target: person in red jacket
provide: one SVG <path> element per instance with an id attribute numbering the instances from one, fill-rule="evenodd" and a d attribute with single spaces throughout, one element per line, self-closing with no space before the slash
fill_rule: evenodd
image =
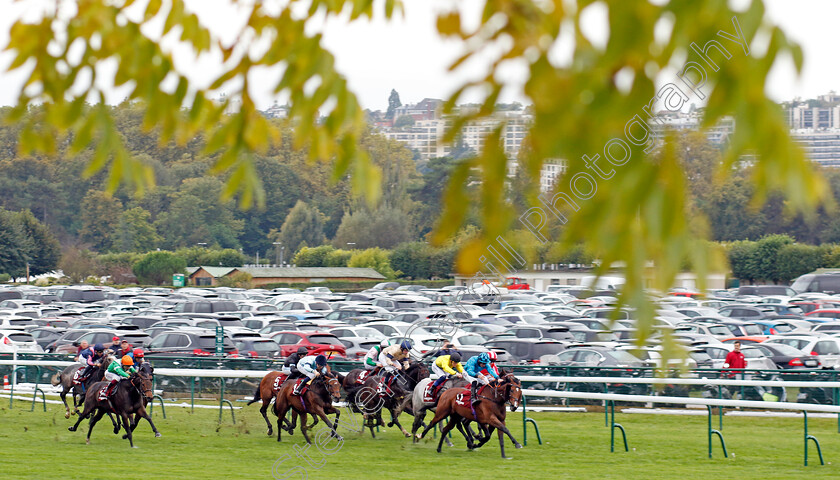
<path id="1" fill-rule="evenodd" d="M 741 369 L 746 368 L 747 364 L 744 354 L 740 351 L 741 347 L 741 343 L 737 340 L 734 344 L 734 350 L 728 353 L 725 359 L 724 368 Z M 735 377 L 734 372 L 729 377 Z"/>

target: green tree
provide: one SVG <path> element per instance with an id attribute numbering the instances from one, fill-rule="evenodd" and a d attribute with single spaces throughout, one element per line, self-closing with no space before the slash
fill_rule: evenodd
<path id="1" fill-rule="evenodd" d="M 401 128 L 414 126 L 415 122 L 414 118 L 409 115 L 401 115 L 395 120 L 394 125 L 395 128 Z"/>
<path id="2" fill-rule="evenodd" d="M 39 222 L 29 210 L 24 210 L 15 214 L 14 221 L 18 224 L 21 234 L 27 239 L 20 245 L 27 245 L 28 249 L 25 253 L 30 275 L 40 275 L 57 269 L 61 254 L 60 244 L 48 227 Z"/>
<path id="3" fill-rule="evenodd" d="M 15 216 L 10 212 L 0 209 L 0 273 L 6 273 L 12 276 L 19 276 L 22 271 L 24 271 L 28 253 L 33 248 L 30 244 L 29 240 L 23 231 L 20 223 L 16 221 Z"/>
<path id="4" fill-rule="evenodd" d="M 244 222 L 236 218 L 233 205 L 229 202 L 223 202 L 218 200 L 224 184 L 216 178 L 203 177 L 185 179 L 179 190 L 172 195 L 169 209 L 161 213 L 155 222 L 155 226 L 164 239 L 163 246 L 172 249 L 205 243 L 211 246 L 226 248 L 239 248 L 238 236 L 243 230 Z"/>
<path id="5" fill-rule="evenodd" d="M 727 255 L 731 270 L 734 277 L 742 280 L 746 280 L 751 283 L 760 278 L 760 274 L 756 269 L 756 263 L 754 259 L 756 254 L 756 242 L 743 240 L 730 243 L 727 248 Z"/>
<path id="6" fill-rule="evenodd" d="M 163 285 L 171 282 L 173 273 L 185 273 L 186 267 L 186 261 L 182 258 L 171 252 L 165 251 L 155 251 L 147 254 L 133 266 L 133 273 L 141 284 Z"/>
<path id="7" fill-rule="evenodd" d="M 388 101 L 388 106 L 385 117 L 388 120 L 393 120 L 395 116 L 396 109 L 402 105 L 398 92 L 394 89 L 392 89 L 389 96 Z"/>
<path id="8" fill-rule="evenodd" d="M 64 275 L 68 277 L 72 283 L 80 283 L 87 278 L 97 274 L 101 269 L 96 260 L 95 256 L 92 252 L 74 247 L 71 247 L 64 250 L 59 265 Z"/>
<path id="9" fill-rule="evenodd" d="M 354 252 L 349 261 L 347 266 L 357 268 L 371 268 L 389 279 L 395 278 L 401 272 L 395 272 L 391 266 L 388 251 L 378 248 L 370 248 L 360 251 Z"/>
<path id="10" fill-rule="evenodd" d="M 90 190 L 84 197 L 82 201 L 80 214 L 82 222 L 80 233 L 80 240 L 90 245 L 95 250 L 103 253 L 113 249 L 117 240 L 115 233 L 119 232 L 120 220 L 123 208 L 122 202 L 106 192 Z"/>
<path id="11" fill-rule="evenodd" d="M 305 202 L 299 200 L 288 214 L 279 232 L 278 237 L 289 253 L 297 252 L 303 243 L 316 246 L 321 244 L 324 240 L 322 216 L 318 209 L 309 205 Z"/>
<path id="12" fill-rule="evenodd" d="M 337 249 L 329 245 L 322 245 L 317 247 L 303 247 L 296 253 L 292 261 L 292 263 L 299 267 L 323 267 L 327 266 L 327 257 Z"/>
<path id="13" fill-rule="evenodd" d="M 224 249 L 218 250 L 212 249 L 203 253 L 199 259 L 200 263 L 194 264 L 197 265 L 234 267 L 240 267 L 248 262 L 248 257 L 241 252 L 235 249 Z"/>
<path id="14" fill-rule="evenodd" d="M 771 281 L 777 283 L 783 280 L 778 258 L 779 254 L 783 247 L 790 245 L 794 243 L 794 239 L 786 235 L 777 235 L 764 236 L 756 242 L 756 249 L 753 260 L 758 278 Z"/>
<path id="15" fill-rule="evenodd" d="M 383 207 L 371 212 L 364 208 L 345 215 L 332 242 L 336 247 L 341 247 L 349 244 L 361 249 L 374 247 L 389 248 L 412 238 L 410 222 L 404 213 L 394 208 Z"/>
<path id="16" fill-rule="evenodd" d="M 817 246 L 797 244 L 786 244 L 778 251 L 776 264 L 777 274 L 781 282 L 787 283 L 803 274 L 809 273 L 822 266 L 824 254 L 824 250 Z"/>
<path id="17" fill-rule="evenodd" d="M 339 249 L 335 249 L 327 254 L 325 261 L 325 266 L 330 267 L 347 267 L 350 260 L 352 258 L 353 252 L 348 250 Z"/>
<path id="18" fill-rule="evenodd" d="M 151 222 L 151 213 L 140 207 L 136 207 L 125 210 L 122 214 L 120 218 L 118 231 L 111 235 L 117 239 L 117 249 L 124 252 L 146 252 L 155 249 L 162 242 L 162 238 L 157 232 Z"/>

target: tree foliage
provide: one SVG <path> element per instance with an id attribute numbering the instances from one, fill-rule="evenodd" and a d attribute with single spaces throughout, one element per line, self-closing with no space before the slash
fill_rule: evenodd
<path id="1" fill-rule="evenodd" d="M 402 272 L 394 271 L 391 265 L 389 256 L 387 251 L 379 248 L 371 248 L 354 252 L 350 258 L 347 265 L 348 267 L 363 268 L 371 268 L 389 279 L 394 279 Z"/>
<path id="2" fill-rule="evenodd" d="M 333 244 L 338 247 L 349 245 L 363 249 L 375 247 L 390 248 L 400 243 L 410 240 L 413 236 L 411 232 L 410 220 L 400 211 L 393 208 L 384 207 L 371 212 L 364 207 L 352 213 L 346 213 L 333 240 Z"/>
<path id="3" fill-rule="evenodd" d="M 317 208 L 309 205 L 306 202 L 299 200 L 288 214 L 276 238 L 280 240 L 289 253 L 297 252 L 303 245 L 320 245 L 324 240 L 322 215 Z"/>
<path id="4" fill-rule="evenodd" d="M 147 254 L 133 266 L 133 272 L 141 284 L 163 285 L 171 282 L 173 273 L 184 273 L 187 266 L 185 259 L 171 252 L 165 251 L 155 251 Z"/>

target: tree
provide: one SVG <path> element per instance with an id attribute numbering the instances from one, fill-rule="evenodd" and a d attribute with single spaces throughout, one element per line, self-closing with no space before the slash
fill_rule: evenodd
<path id="1" fill-rule="evenodd" d="M 776 266 L 779 280 L 785 284 L 796 278 L 804 274 L 809 273 L 822 266 L 824 253 L 824 249 L 816 246 L 796 244 L 789 244 L 783 246 L 778 252 Z"/>
<path id="2" fill-rule="evenodd" d="M 12 213 L 0 208 L 0 273 L 6 273 L 12 276 L 18 276 L 25 268 L 28 253 L 32 247 L 26 235 Z"/>
<path id="3" fill-rule="evenodd" d="M 246 288 L 248 289 L 253 288 L 252 275 L 245 272 L 238 272 L 232 275 L 227 275 L 219 279 L 219 286 L 239 288 Z"/>
<path id="4" fill-rule="evenodd" d="M 93 254 L 89 251 L 74 247 L 69 247 L 63 252 L 59 266 L 65 276 L 69 278 L 72 283 L 80 283 L 85 279 L 97 273 L 100 268 Z"/>
<path id="5" fill-rule="evenodd" d="M 793 244 L 794 240 L 788 235 L 764 235 L 756 244 L 756 249 L 753 256 L 753 260 L 758 278 L 771 281 L 775 283 L 782 281 L 782 272 L 780 268 L 778 256 L 783 247 Z"/>
<path id="6" fill-rule="evenodd" d="M 751 283 L 760 276 L 755 267 L 756 242 L 750 241 L 737 241 L 728 245 L 727 252 L 728 259 L 733 276 L 738 279 L 747 280 Z"/>
<path id="7" fill-rule="evenodd" d="M 133 266 L 133 272 L 141 284 L 162 285 L 171 282 L 173 274 L 180 273 L 185 273 L 187 265 L 184 259 L 171 252 L 165 251 L 155 251 L 147 254 Z"/>
<path id="8" fill-rule="evenodd" d="M 117 249 L 124 252 L 145 252 L 155 249 L 162 241 L 162 237 L 158 234 L 150 221 L 151 217 L 151 213 L 140 207 L 134 207 L 123 212 L 120 218 L 118 231 L 113 234 L 116 239 Z"/>
<path id="9" fill-rule="evenodd" d="M 729 176 L 731 166 L 747 153 L 755 156 L 753 204 L 760 204 L 772 189 L 782 190 L 792 211 L 810 211 L 827 199 L 827 188 L 790 137 L 781 108 L 765 95 L 766 80 L 777 59 L 791 58 L 797 73 L 803 68 L 802 49 L 766 16 L 763 0 L 755 0 L 739 12 L 731 2 L 639 1 L 608 0 L 600 3 L 607 11 L 603 46 L 581 34 L 589 17 L 576 8 L 545 8 L 545 2 L 533 0 L 486 1 L 479 21 L 462 21 L 463 6 L 442 10 L 436 21 L 438 33 L 463 49 L 449 68 L 461 80 L 442 110 L 453 119 L 445 140 L 450 141 L 467 123 L 491 115 L 502 91 L 511 87 L 530 100 L 534 120 L 527 133 L 531 150 L 527 168 L 537 173 L 545 159 L 566 158 L 570 163 L 561 194 L 576 188 L 567 182 L 593 170 L 589 160 L 615 146 L 626 147 L 627 158 L 605 172 L 596 192 L 570 211 L 561 232 L 535 231 L 540 237 L 555 236 L 566 245 L 586 244 L 602 261 L 603 268 L 624 261 L 627 280 L 618 302 L 636 306 L 642 333 L 652 324 L 655 312 L 644 293 L 646 272 L 652 262 L 655 288 L 668 289 L 687 256 L 702 274 L 712 254 L 705 247 L 706 223 L 685 200 L 685 179 L 672 138 L 658 143 L 645 128 L 646 111 L 661 109 L 662 97 L 670 99 L 669 108 L 680 109 L 689 101 L 707 101 L 702 125 L 713 125 L 730 114 L 737 125 L 724 153 L 721 172 Z M 43 106 L 20 128 L 21 150 L 54 151 L 63 131 L 72 133 L 72 152 L 92 150 L 90 172 L 110 167 L 107 184 L 112 190 L 122 180 L 142 191 L 153 183 L 152 168 L 128 152 L 109 108 L 102 103 L 83 109 L 86 98 L 104 97 L 100 82 L 77 82 L 80 72 L 98 72 L 107 61 L 129 100 L 150 104 L 142 123 L 147 130 L 158 129 L 164 144 L 173 138 L 184 144 L 199 131 L 208 131 L 206 150 L 214 155 L 212 173 L 229 172 L 228 184 L 220 193 L 226 200 L 238 194 L 241 206 L 264 203 L 264 190 L 252 164 L 255 155 L 264 152 L 277 136 L 266 118 L 257 113 L 249 80 L 254 72 L 280 65 L 283 73 L 265 89 L 290 98 L 289 113 L 297 148 L 306 148 L 311 160 L 335 158 L 334 179 L 352 173 L 352 188 L 375 204 L 380 191 L 377 170 L 358 147 L 365 116 L 331 54 L 322 47 L 320 32 L 307 27 L 314 18 L 326 22 L 345 15 L 350 22 L 374 16 L 374 4 L 387 20 L 401 11 L 401 2 L 358 0 L 319 1 L 301 14 L 295 1 L 269 10 L 260 2 L 236 3 L 246 21 L 232 43 L 201 23 L 186 1 L 150 2 L 144 15 L 133 15 L 134 2 L 95 0 L 76 3 L 73 12 L 49 8 L 15 22 L 7 49 L 15 55 L 8 69 L 23 72 L 11 121 L 19 120 L 31 106 Z M 501 125 L 489 132 L 481 155 L 459 165 L 452 174 L 432 241 L 440 245 L 467 224 L 472 210 L 480 212 L 481 236 L 461 248 L 456 265 L 469 275 L 485 267 L 480 260 L 486 248 L 526 213 L 513 211 L 504 194 L 508 158 L 503 149 Z M 226 60 L 218 73 L 192 79 L 173 62 L 170 53 L 178 41 L 197 53 L 220 52 Z M 658 83 L 676 67 L 684 72 L 671 85 L 695 83 L 689 94 L 663 93 Z M 706 45 L 715 39 L 728 53 L 711 58 L 697 54 L 691 45 Z M 555 47 L 567 34 L 575 37 L 568 61 L 556 62 Z M 521 63 L 526 79 L 513 79 L 502 72 L 510 63 Z M 478 108 L 456 110 L 463 95 L 480 95 Z M 207 99 L 223 85 L 232 94 L 218 107 Z M 478 75 L 462 75 L 478 61 L 485 69 Z M 749 49 L 763 39 L 769 39 L 767 49 Z M 234 100 L 239 107 L 232 115 L 223 115 Z M 161 79 L 168 79 L 176 88 L 162 88 Z M 673 26 L 662 35 L 658 27 L 664 23 Z M 76 59 L 77 43 L 87 53 Z M 156 36 L 142 34 L 157 25 Z M 465 194 L 474 184 L 478 195 Z"/>
<path id="10" fill-rule="evenodd" d="M 400 243 L 407 241 L 412 238 L 410 225 L 406 215 L 394 208 L 382 207 L 372 212 L 363 208 L 351 213 L 346 213 L 332 243 L 338 248 L 352 243 L 357 248 L 369 248 L 373 247 L 390 248 Z"/>
<path id="11" fill-rule="evenodd" d="M 395 120 L 394 124 L 394 128 L 401 128 L 414 126 L 415 122 L 414 118 L 409 115 L 401 115 Z"/>
<path id="12" fill-rule="evenodd" d="M 388 103 L 388 108 L 386 112 L 385 118 L 388 120 L 393 120 L 396 113 L 396 109 L 402 105 L 398 92 L 394 89 L 392 89 L 389 96 Z"/>
<path id="13" fill-rule="evenodd" d="M 278 237 L 289 253 L 297 252 L 303 243 L 316 246 L 321 244 L 324 240 L 322 216 L 318 209 L 309 205 L 305 202 L 299 200 L 288 214 L 280 230 Z"/>
<path id="14" fill-rule="evenodd" d="M 112 250 L 117 240 L 115 234 L 119 231 L 120 221 L 123 205 L 118 199 L 105 192 L 92 190 L 87 193 L 82 201 L 80 214 L 82 222 L 82 227 L 80 233 L 80 240 L 90 245 L 95 250 L 102 253 Z"/>
<path id="15" fill-rule="evenodd" d="M 371 248 L 364 250 L 354 252 L 348 262 L 347 266 L 357 268 L 372 268 L 390 280 L 394 278 L 401 273 L 396 272 L 392 269 L 387 251 L 379 248 Z"/>
<path id="16" fill-rule="evenodd" d="M 61 255 L 61 250 L 59 242 L 48 228 L 36 219 L 30 210 L 24 210 L 15 214 L 14 219 L 18 225 L 21 233 L 26 239 L 25 244 L 29 247 L 26 252 L 26 260 L 29 266 L 29 274 L 34 275 L 39 275 L 53 271 L 57 268 Z"/>
<path id="17" fill-rule="evenodd" d="M 316 247 L 303 247 L 296 253 L 293 259 L 294 264 L 299 267 L 323 267 L 327 266 L 327 259 L 328 255 L 336 250 L 335 248 L 329 245 L 323 245 Z"/>

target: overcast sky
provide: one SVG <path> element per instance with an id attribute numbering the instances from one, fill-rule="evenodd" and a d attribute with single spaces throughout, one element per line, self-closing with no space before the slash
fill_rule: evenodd
<path id="1" fill-rule="evenodd" d="M 351 89 L 356 92 L 364 108 L 385 109 L 391 88 L 397 89 L 403 103 L 414 103 L 426 97 L 444 98 L 467 78 L 482 76 L 482 68 L 478 64 L 456 76 L 446 71 L 446 66 L 460 53 L 457 44 L 442 42 L 435 33 L 435 13 L 453 0 L 406 0 L 406 19 L 394 19 L 390 23 L 380 20 L 356 22 L 348 26 L 340 21 L 332 21 L 324 27 L 324 45 L 336 55 L 338 69 L 348 78 Z M 797 97 L 810 98 L 833 89 L 840 90 L 839 65 L 837 61 L 837 20 L 840 16 L 840 0 L 766 0 L 770 20 L 782 26 L 789 35 L 803 46 L 805 57 L 804 74 L 797 80 L 792 73 L 792 63 L 786 61 L 773 71 L 768 91 L 772 98 L 781 101 Z M 191 4 L 198 5 L 201 20 L 224 35 L 236 21 L 236 11 L 225 7 L 227 0 L 192 0 Z M 0 45 L 6 44 L 12 19 L 38 5 L 52 2 L 48 0 L 32 0 L 16 3 L 11 0 L 0 0 Z M 0 105 L 14 104 L 21 82 L 21 75 L 0 74 Z M 207 59 L 189 70 L 199 75 L 213 68 L 213 59 Z M 462 8 L 475 10 L 482 2 L 478 0 L 458 0 Z M 267 95 L 259 95 L 259 104 L 263 109 L 274 100 Z M 510 91 L 503 100 L 524 100 L 514 91 Z M 0 55 L 0 67 L 5 67 L 10 60 L 10 55 Z M 108 101 L 118 101 L 125 95 L 114 91 Z M 597 15 L 593 15 L 594 32 L 598 31 Z M 514 69 L 507 73 L 513 78 L 520 77 Z M 265 86 L 271 81 L 266 74 Z"/>

